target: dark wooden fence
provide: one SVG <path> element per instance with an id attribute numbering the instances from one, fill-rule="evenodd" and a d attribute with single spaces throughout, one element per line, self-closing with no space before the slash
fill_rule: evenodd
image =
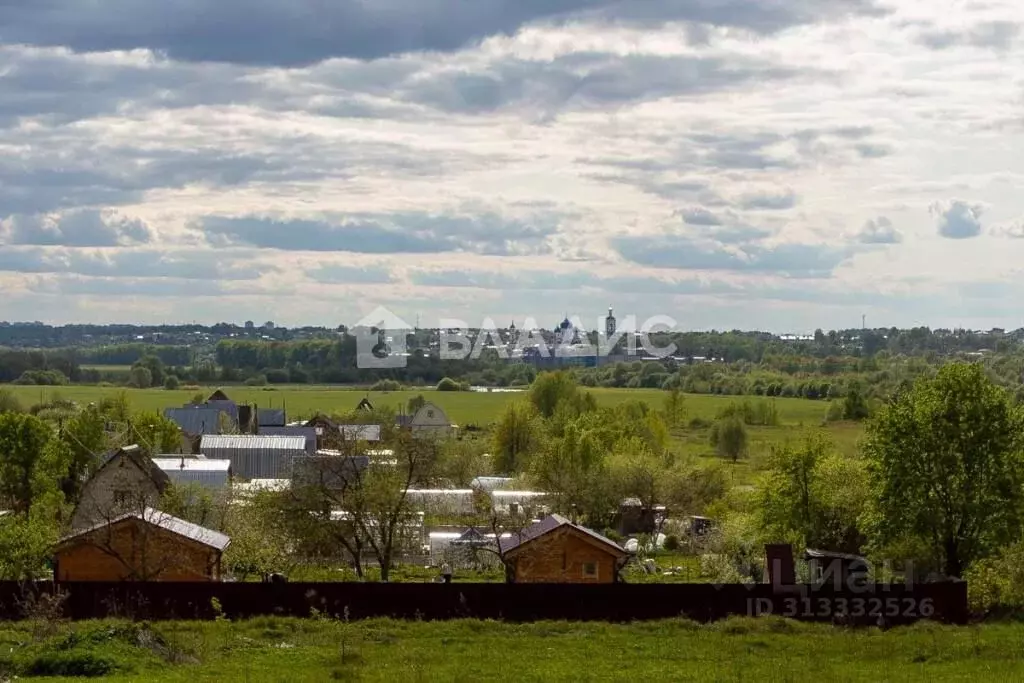
<path id="1" fill-rule="evenodd" d="M 209 619 L 221 614 L 231 619 L 270 615 L 308 617 L 315 612 L 352 619 L 379 617 L 434 620 L 467 617 L 516 621 L 553 620 L 593 620 L 616 621 L 647 620 L 685 616 L 703 622 L 735 615 L 776 615 L 805 620 L 896 625 L 927 618 L 958 624 L 968 619 L 966 582 L 929 583 L 912 586 L 877 584 L 857 590 L 803 585 L 778 588 L 768 584 L 743 585 L 677 584 L 617 584 L 603 585 L 450 583 L 446 584 L 312 583 L 44 583 L 32 584 L 0 583 L 0 618 L 22 619 L 34 595 L 50 595 L 56 590 L 64 594 L 64 614 L 73 619 L 124 617 L 143 619 Z"/>

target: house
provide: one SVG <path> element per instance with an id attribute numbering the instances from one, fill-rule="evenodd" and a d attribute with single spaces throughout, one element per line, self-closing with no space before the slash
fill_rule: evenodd
<path id="1" fill-rule="evenodd" d="M 130 512 L 76 532 L 60 541 L 54 549 L 54 575 L 57 581 L 159 581 L 196 582 L 221 580 L 221 556 L 231 541 L 225 535 L 168 515 L 148 506 L 142 510 Z"/>
<path id="2" fill-rule="evenodd" d="M 591 530 L 576 524 L 558 514 L 552 514 L 517 533 L 508 540 L 499 540 L 502 556 L 506 564 L 508 581 L 519 583 L 618 583 L 620 571 L 629 554 L 613 541 Z"/>
<path id="3" fill-rule="evenodd" d="M 455 428 L 441 408 L 428 401 L 411 415 L 400 415 L 395 419 L 398 427 L 409 429 L 414 436 L 421 437 L 427 436 L 441 438 L 452 436 Z"/>
<path id="4" fill-rule="evenodd" d="M 152 458 L 153 463 L 168 476 L 171 482 L 177 485 L 186 486 L 194 483 L 210 490 L 219 490 L 226 489 L 230 483 L 231 471 L 231 462 L 227 459 L 211 459 L 201 456 L 199 457 L 156 457 Z"/>
<path id="5" fill-rule="evenodd" d="M 356 408 L 357 411 L 364 411 L 371 412 L 375 409 L 372 404 L 367 397 L 364 397 L 359 403 Z"/>
<path id="6" fill-rule="evenodd" d="M 85 484 L 78 504 L 72 516 L 71 529 L 79 530 L 91 527 L 127 512 L 140 510 L 157 503 L 171 481 L 168 475 L 156 465 L 137 445 L 122 448 L 110 454 Z"/>
<path id="7" fill-rule="evenodd" d="M 221 390 L 217 390 L 202 404 L 187 404 L 180 408 L 165 409 L 164 416 L 178 424 L 186 436 L 194 440 L 205 434 L 221 434 L 225 427 L 236 428 L 243 433 L 253 433 L 259 422 L 258 410 L 248 405 L 239 405 L 231 399 Z"/>
<path id="8" fill-rule="evenodd" d="M 232 475 L 240 480 L 261 479 L 287 479 L 291 477 L 294 457 L 307 456 L 307 438 L 302 436 L 254 435 L 204 435 L 201 441 L 199 450 L 209 458 L 230 460 Z"/>
<path id="9" fill-rule="evenodd" d="M 625 498 L 620 504 L 616 522 L 616 529 L 618 533 L 624 536 L 639 534 L 650 534 L 656 532 L 665 520 L 665 506 L 655 505 L 645 505 L 639 498 Z"/>

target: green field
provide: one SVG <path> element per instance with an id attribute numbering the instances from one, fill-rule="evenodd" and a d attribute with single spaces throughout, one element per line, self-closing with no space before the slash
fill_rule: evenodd
<path id="1" fill-rule="evenodd" d="M 1024 625 L 953 627 L 925 624 L 883 632 L 876 629 L 850 630 L 773 619 L 732 619 L 705 626 L 682 620 L 615 625 L 600 623 L 546 622 L 519 625 L 477 621 L 427 622 L 379 620 L 345 623 L 332 621 L 265 618 L 241 622 L 131 624 L 124 622 L 83 622 L 46 634 L 30 623 L 8 624 L 0 632 L 0 680 L 11 674 L 83 671 L 87 667 L 113 681 L 448 681 L 679 681 L 849 681 L 1024 680 L 1024 655 L 1020 648 Z M 40 680 L 77 680 L 53 677 Z"/>
<path id="2" fill-rule="evenodd" d="M 389 392 L 374 392 L 344 387 L 294 385 L 263 388 L 236 386 L 223 388 L 230 397 L 240 403 L 251 403 L 263 408 L 286 406 L 290 420 L 311 416 L 318 411 L 327 414 L 352 411 L 363 397 L 368 397 L 374 405 L 397 408 L 406 405 L 410 398 L 422 394 L 442 408 L 455 423 L 462 425 L 473 424 L 485 426 L 496 421 L 507 403 L 524 397 L 522 393 L 506 392 L 438 392 L 430 389 Z M 4 388 L 12 392 L 26 405 L 44 401 L 56 396 L 84 403 L 98 400 L 121 391 L 126 391 L 134 408 L 140 411 L 161 410 L 187 403 L 198 390 L 126 389 L 118 387 L 78 386 L 48 387 L 9 385 Z M 783 424 L 792 426 L 817 425 L 823 420 L 827 406 L 825 402 L 779 397 L 776 401 Z M 656 389 L 591 389 L 601 406 L 612 406 L 629 401 L 645 401 L 655 408 L 662 406 L 666 392 Z M 740 397 L 689 395 L 686 400 L 688 418 L 712 419 L 721 408 Z M 214 389 L 206 386 L 201 392 L 209 395 Z"/>

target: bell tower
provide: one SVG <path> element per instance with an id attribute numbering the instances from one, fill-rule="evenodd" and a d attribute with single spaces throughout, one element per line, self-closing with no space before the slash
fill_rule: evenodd
<path id="1" fill-rule="evenodd" d="M 607 338 L 613 337 L 616 331 L 616 320 L 614 316 L 612 307 L 609 307 L 607 316 L 605 320 L 605 334 Z"/>

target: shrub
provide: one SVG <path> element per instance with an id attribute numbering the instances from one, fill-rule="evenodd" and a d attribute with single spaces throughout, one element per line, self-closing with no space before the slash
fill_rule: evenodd
<path id="1" fill-rule="evenodd" d="M 457 391 L 461 391 L 465 389 L 463 385 L 448 377 L 443 377 L 438 383 L 436 387 L 436 391 L 444 391 L 448 392 Z"/>
<path id="2" fill-rule="evenodd" d="M 24 412 L 24 408 L 15 395 L 9 390 L 4 389 L 0 391 L 0 413 L 9 412 L 14 412 L 19 413 Z"/>
<path id="3" fill-rule="evenodd" d="M 681 544 L 679 536 L 675 534 L 670 534 L 666 536 L 664 544 L 664 549 L 667 551 L 677 551 L 681 546 Z"/>
<path id="4" fill-rule="evenodd" d="M 722 419 L 715 424 L 709 436 L 710 443 L 719 455 L 735 462 L 746 453 L 748 445 L 748 437 L 743 421 L 735 416 Z"/>
<path id="5" fill-rule="evenodd" d="M 266 381 L 271 384 L 285 384 L 289 383 L 291 378 L 289 372 L 283 369 L 271 369 L 266 372 Z"/>
<path id="6" fill-rule="evenodd" d="M 24 672 L 26 676 L 53 677 L 78 677 L 97 678 L 107 676 L 116 669 L 116 663 L 112 658 L 90 652 L 57 651 L 43 653 L 37 657 L 26 666 Z"/>
<path id="7" fill-rule="evenodd" d="M 401 383 L 395 380 L 385 379 L 377 382 L 370 387 L 371 391 L 383 392 L 400 391 L 404 388 Z"/>
<path id="8" fill-rule="evenodd" d="M 266 375 L 255 375 L 246 379 L 244 383 L 247 386 L 255 387 L 259 387 L 266 386 L 268 381 Z"/>
<path id="9" fill-rule="evenodd" d="M 164 388 L 167 390 L 176 390 L 180 387 L 180 382 L 177 376 L 173 375 L 168 375 L 164 382 Z"/>
<path id="10" fill-rule="evenodd" d="M 18 379 L 14 380 L 13 384 L 24 385 L 55 386 L 68 384 L 68 377 L 58 370 L 26 370 Z"/>

